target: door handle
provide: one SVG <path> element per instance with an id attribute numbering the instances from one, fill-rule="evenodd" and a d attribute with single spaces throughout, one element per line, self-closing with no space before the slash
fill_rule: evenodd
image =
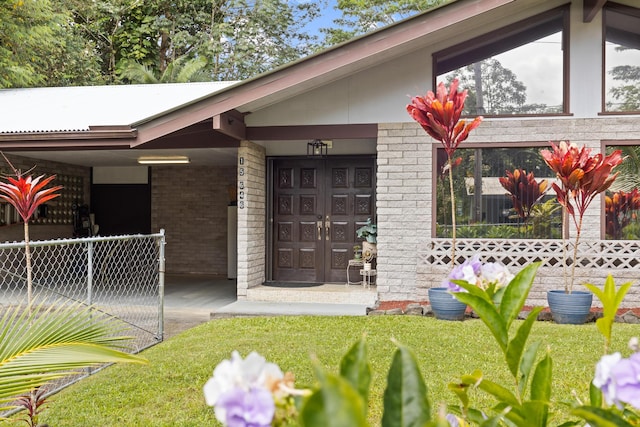
<path id="1" fill-rule="evenodd" d="M 326 231 L 325 234 L 325 240 L 329 241 L 330 239 L 330 231 L 331 225 L 329 216 L 326 217 L 325 226 Z"/>
<path id="2" fill-rule="evenodd" d="M 322 221 L 320 220 L 321 221 L 317 221 L 317 233 L 318 237 L 317 238 L 318 240 L 322 240 L 322 230 L 323 224 L 322 226 Z"/>

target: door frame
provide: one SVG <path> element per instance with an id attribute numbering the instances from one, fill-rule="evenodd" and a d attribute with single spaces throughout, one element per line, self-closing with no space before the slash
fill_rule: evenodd
<path id="1" fill-rule="evenodd" d="M 265 223 L 266 227 L 265 234 L 265 243 L 266 247 L 265 256 L 265 282 L 273 282 L 274 256 L 273 247 L 274 249 L 274 195 L 275 163 L 279 160 L 284 160 L 309 159 L 305 156 L 279 156 L 275 157 L 266 157 L 266 196 Z M 372 189 L 374 197 L 374 209 L 373 220 L 377 215 L 377 210 L 375 204 L 377 197 L 377 179 L 375 179 L 377 172 L 377 155 L 367 154 L 365 155 L 344 155 L 326 156 L 330 159 L 342 160 L 347 159 L 372 159 L 374 164 L 374 184 Z"/>

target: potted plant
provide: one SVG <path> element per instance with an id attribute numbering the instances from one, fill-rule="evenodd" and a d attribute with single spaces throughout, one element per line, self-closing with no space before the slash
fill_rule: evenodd
<path id="1" fill-rule="evenodd" d="M 559 204 L 563 207 L 563 228 L 566 224 L 567 214 L 571 217 L 575 226 L 576 233 L 571 264 L 571 272 L 568 279 L 566 274 L 567 263 L 566 254 L 567 248 L 564 243 L 565 235 L 563 231 L 563 248 L 564 290 L 550 290 L 547 295 L 549 305 L 554 321 L 560 323 L 581 324 L 585 322 L 590 312 L 593 294 L 586 291 L 574 291 L 573 289 L 579 244 L 581 235 L 584 214 L 590 204 L 597 195 L 607 190 L 617 177 L 617 173 L 612 174 L 612 170 L 622 162 L 621 150 L 617 150 L 605 157 L 602 153 L 590 155 L 591 149 L 584 146 L 580 148 L 574 143 L 561 141 L 558 145 L 551 143 L 552 150 L 545 149 L 541 151 L 541 155 L 548 166 L 555 172 L 560 184 L 553 183 L 552 187 L 556 193 Z"/>
<path id="2" fill-rule="evenodd" d="M 376 256 L 377 252 L 377 225 L 372 222 L 371 218 L 368 218 L 366 224 L 356 230 L 357 237 L 364 240 L 362 243 L 362 254 L 364 259 L 369 262 Z"/>
<path id="3" fill-rule="evenodd" d="M 460 120 L 467 96 L 467 90 L 458 91 L 459 81 L 456 77 L 447 88 L 443 82 L 439 83 L 435 94 L 429 90 L 426 95 L 413 97 L 410 104 L 406 108 L 410 116 L 424 129 L 427 134 L 442 144 L 447 156 L 447 162 L 443 171 L 448 173 L 451 209 L 452 231 L 451 262 L 452 268 L 456 263 L 455 251 L 456 247 L 456 210 L 453 180 L 453 167 L 460 164 L 461 158 L 455 159 L 454 154 L 459 145 L 468 138 L 470 132 L 479 126 L 483 119 L 482 115 L 477 117 L 469 123 L 465 120 Z"/>
<path id="4" fill-rule="evenodd" d="M 355 245 L 353 246 L 354 254 L 354 259 L 357 260 L 361 260 L 362 256 L 362 249 L 360 245 Z"/>

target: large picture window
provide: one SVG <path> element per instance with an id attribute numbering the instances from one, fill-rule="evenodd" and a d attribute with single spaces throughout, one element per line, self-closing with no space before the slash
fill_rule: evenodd
<path id="1" fill-rule="evenodd" d="M 469 96 L 465 104 L 465 115 L 523 115 L 558 114 L 567 112 L 565 98 L 567 49 L 563 49 L 568 35 L 568 8 L 562 7 L 500 29 L 468 42 L 460 44 L 434 54 L 436 84 L 443 82 L 448 83 L 454 78 L 460 79 L 461 87 L 469 90 Z"/>
<path id="2" fill-rule="evenodd" d="M 552 189 L 534 204 L 534 200 L 519 200 L 532 208 L 519 213 L 514 207 L 514 202 L 498 179 L 507 175 L 506 171 L 512 172 L 516 169 L 526 170 L 527 174 L 533 172 L 533 178 L 538 182 L 546 179 L 550 185 L 554 177 L 552 172 L 544 162 L 540 154 L 541 147 L 519 148 L 459 148 L 455 155 L 461 159 L 459 164 L 453 168 L 454 180 L 454 191 L 456 200 L 457 236 L 469 238 L 519 238 L 542 239 L 561 238 L 562 229 L 561 225 L 562 217 L 560 206 Z M 436 213 L 436 237 L 451 237 L 450 194 L 448 184 L 448 176 L 444 168 L 446 164 L 446 153 L 440 147 L 437 152 Z"/>
<path id="3" fill-rule="evenodd" d="M 640 145 L 628 145 L 624 146 L 607 146 L 607 155 L 619 148 L 624 158 L 623 163 L 614 170 L 618 172 L 617 178 L 605 195 L 605 235 L 607 240 L 640 240 Z"/>
<path id="4" fill-rule="evenodd" d="M 604 59 L 605 63 L 604 82 L 604 112 L 640 112 L 640 9 L 614 4 L 610 4 L 604 8 L 604 30 L 605 34 Z"/>

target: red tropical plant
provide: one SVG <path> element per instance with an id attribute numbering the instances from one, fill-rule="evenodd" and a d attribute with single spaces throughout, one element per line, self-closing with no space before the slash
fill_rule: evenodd
<path id="1" fill-rule="evenodd" d="M 613 169 L 623 161 L 621 150 L 617 150 L 607 156 L 600 153 L 591 156 L 591 149 L 584 146 L 580 148 L 574 143 L 562 141 L 557 145 L 551 142 L 552 150 L 545 149 L 541 150 L 541 155 L 548 166 L 556 173 L 561 185 L 555 183 L 551 184 L 557 195 L 558 201 L 563 207 L 563 216 L 569 214 L 573 220 L 576 230 L 576 238 L 572 262 L 571 277 L 569 284 L 565 283 L 565 291 L 571 294 L 573 285 L 578 246 L 581 234 L 584 214 L 590 204 L 597 195 L 607 190 L 617 177 L 618 173 L 612 173 Z"/>
<path id="2" fill-rule="evenodd" d="M 537 182 L 532 171 L 528 173 L 523 169 L 515 169 L 513 172 L 506 170 L 506 177 L 500 177 L 499 181 L 501 184 L 510 195 L 513 205 L 519 217 L 525 221 L 529 218 L 533 207 L 545 194 L 548 188 L 548 181 L 544 180 Z"/>
<path id="3" fill-rule="evenodd" d="M 622 238 L 622 231 L 637 215 L 637 211 L 640 210 L 640 192 L 636 187 L 628 192 L 622 190 L 615 192 L 610 195 L 605 196 L 605 201 L 606 235 L 613 239 L 618 239 Z"/>
<path id="4" fill-rule="evenodd" d="M 34 178 L 30 175 L 25 177 L 22 172 L 14 168 L 12 164 L 5 158 L 15 174 L 15 178 L 11 177 L 6 178 L 8 182 L 0 182 L 0 199 L 5 201 L 13 206 L 24 221 L 25 249 L 26 268 L 27 274 L 28 306 L 30 312 L 32 301 L 32 275 L 31 256 L 29 242 L 29 221 L 33 214 L 39 206 L 59 196 L 58 191 L 63 188 L 59 186 L 44 188 L 55 178 L 55 174 L 46 178 L 42 175 Z"/>
<path id="5" fill-rule="evenodd" d="M 447 163 L 445 167 L 448 171 L 451 200 L 452 230 L 452 265 L 455 265 L 456 225 L 455 214 L 455 203 L 452 168 L 460 163 L 453 159 L 454 154 L 459 145 L 468 138 L 470 131 L 478 127 L 483 119 L 480 115 L 468 123 L 464 120 L 460 120 L 468 90 L 458 91 L 459 80 L 454 78 L 448 90 L 443 82 L 439 83 L 435 94 L 429 90 L 426 95 L 413 97 L 410 104 L 406 108 L 410 116 L 434 139 L 441 142 L 447 155 Z"/>

